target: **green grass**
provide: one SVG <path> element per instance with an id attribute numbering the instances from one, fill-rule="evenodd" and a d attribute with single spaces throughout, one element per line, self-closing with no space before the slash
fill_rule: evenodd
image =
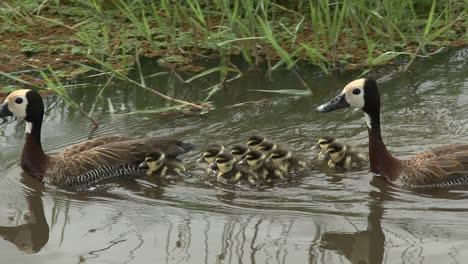
<path id="1" fill-rule="evenodd" d="M 216 54 L 219 64 L 186 80 L 187 83 L 210 74 L 219 74 L 219 83 L 207 90 L 207 99 L 230 81 L 241 77 L 243 73 L 232 63 L 231 58 L 235 55 L 241 56 L 251 69 L 258 68 L 266 62 L 269 74 L 280 68 L 293 69 L 299 61 L 308 61 L 327 73 L 333 68 L 345 66 L 368 68 L 394 59 L 399 56 L 408 56 L 412 59 L 419 55 L 426 56 L 434 50 L 458 41 L 468 43 L 466 11 L 468 0 L 297 0 L 293 1 L 265 0 L 163 0 L 156 1 L 138 0 L 81 0 L 77 1 L 55 0 L 33 0 L 17 1 L 9 0 L 0 2 L 0 33 L 24 32 L 34 37 L 20 41 L 22 52 L 30 54 L 45 52 L 54 53 L 69 53 L 86 57 L 98 65 L 93 69 L 105 72 L 110 76 L 136 84 L 146 90 L 145 79 L 142 75 L 139 80 L 131 80 L 124 74 L 129 68 L 138 67 L 138 56 L 156 56 L 174 72 L 184 63 L 184 59 L 178 61 L 173 58 L 187 58 L 189 62 L 201 56 Z M 69 34 L 53 43 L 39 40 L 42 30 L 47 38 L 48 28 L 66 28 Z M 160 94 L 163 98 L 181 104 L 191 104 Z M 6 54 L 10 51 L 0 42 L 1 52 Z M 80 64 L 82 70 L 87 67 Z"/>

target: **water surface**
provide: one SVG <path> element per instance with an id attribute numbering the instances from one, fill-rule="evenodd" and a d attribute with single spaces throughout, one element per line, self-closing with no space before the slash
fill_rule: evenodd
<path id="1" fill-rule="evenodd" d="M 144 179 L 117 182 L 91 192 L 73 192 L 40 183 L 23 174 L 18 166 L 24 135 L 24 123 L 9 119 L 0 123 L 0 234 L 6 241 L 0 241 L 1 263 L 173 263 L 463 263 L 468 256 L 468 187 L 451 190 L 418 191 L 399 188 L 371 176 L 367 170 L 350 171 L 314 170 L 291 181 L 260 189 L 239 189 L 211 184 L 204 180 L 204 168 L 196 164 L 199 152 L 195 151 L 182 158 L 193 166 L 192 177 L 171 182 Z M 312 97 L 297 97 L 262 93 L 251 91 L 257 89 L 302 89 L 300 83 L 291 71 L 276 72 L 271 82 L 260 72 L 251 73 L 210 99 L 217 108 L 203 116 L 165 115 L 125 115 L 131 111 L 150 109 L 165 106 L 163 101 L 139 88 L 123 85 L 112 86 L 105 91 L 94 115 L 102 125 L 92 133 L 90 122 L 55 95 L 48 96 L 45 102 L 46 112 L 42 135 L 45 152 L 56 153 L 68 146 L 93 137 L 113 135 L 140 136 L 172 136 L 203 146 L 212 143 L 234 144 L 242 142 L 252 134 L 261 133 L 276 141 L 286 143 L 300 153 L 313 158 L 314 153 L 310 148 L 320 134 L 334 134 L 364 149 L 367 144 L 367 134 L 362 113 L 351 110 L 343 110 L 325 114 L 314 113 L 315 107 L 333 97 L 359 73 L 351 72 L 337 76 L 323 76 L 319 71 L 303 67 L 300 72 L 316 94 Z M 380 83 L 383 106 L 382 123 L 384 140 L 394 155 L 404 158 L 422 150 L 441 145 L 468 141 L 468 49 L 464 48 L 414 63 L 411 73 L 395 75 Z M 169 94 L 192 101 L 201 101 L 207 93 L 200 91 L 214 84 L 211 79 L 201 80 L 192 87 L 179 85 L 168 77 L 154 77 L 147 84 Z M 72 90 L 71 97 L 89 111 L 98 93 L 95 84 L 103 84 L 103 80 L 86 79 L 91 87 Z M 149 60 L 145 67 L 147 75 L 161 70 Z M 116 112 L 110 115 L 107 98 L 113 102 Z M 247 101 L 257 101 L 261 102 L 232 106 Z"/>

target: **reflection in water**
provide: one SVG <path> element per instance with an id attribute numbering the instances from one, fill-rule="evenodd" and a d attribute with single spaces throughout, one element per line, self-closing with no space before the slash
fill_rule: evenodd
<path id="1" fill-rule="evenodd" d="M 367 227 L 365 231 L 359 231 L 355 233 L 348 234 L 340 233 L 327 232 L 322 235 L 320 248 L 328 250 L 335 250 L 344 255 L 351 263 L 362 264 L 383 263 L 385 236 L 382 229 L 382 225 L 381 221 L 384 213 L 384 202 L 393 200 L 386 182 L 380 179 L 374 178 L 370 184 L 380 188 L 378 191 L 372 191 L 368 194 L 370 199 L 368 204 L 369 212 L 367 219 Z"/>
<path id="2" fill-rule="evenodd" d="M 234 189 L 204 181 L 205 169 L 195 167 L 191 178 L 168 180 L 146 178 L 115 183 L 86 193 L 69 191 L 35 182 L 21 184 L 20 169 L 18 165 L 24 134 L 24 123 L 0 120 L 0 217 L 1 223 L 0 234 L 11 242 L 0 242 L 1 263 L 237 263 L 422 263 L 429 259 L 436 263 L 464 263 L 468 256 L 468 189 L 434 191 L 397 189 L 376 178 L 369 184 L 371 177 L 367 171 L 338 171 L 323 167 L 293 181 L 259 189 Z M 187 117 L 176 115 L 124 115 L 130 111 L 162 107 L 165 103 L 137 88 L 119 84 L 112 89 L 105 89 L 102 96 L 111 99 L 115 106 L 125 105 L 126 109 L 110 115 L 106 103 L 96 107 L 94 116 L 102 125 L 92 136 L 126 135 L 135 136 L 173 136 L 203 146 L 211 143 L 236 144 L 253 134 L 262 133 L 311 157 L 315 154 L 309 149 L 320 134 L 334 134 L 365 150 L 368 139 L 362 115 L 349 112 L 332 115 L 315 115 L 312 107 L 335 95 L 342 85 L 356 78 L 357 72 L 347 72 L 342 75 L 324 77 L 313 71 L 307 72 L 306 83 L 315 84 L 313 97 L 302 98 L 254 92 L 250 90 L 297 88 L 295 76 L 279 71 L 271 82 L 256 76 L 248 76 L 213 95 L 211 99 L 216 109 L 203 116 Z M 468 81 L 466 73 L 468 49 L 463 49 L 416 63 L 411 74 L 396 75 L 382 83 L 386 143 L 395 155 L 403 158 L 438 145 L 468 142 Z M 57 96 L 51 95 L 46 98 L 47 126 L 43 128 L 44 147 L 48 153 L 58 153 L 66 147 L 86 140 L 90 131 L 89 121 Z M 93 86 L 88 89 L 72 89 L 69 95 L 87 110 L 93 106 L 100 91 Z M 175 88 L 184 97 L 189 89 L 195 93 L 188 100 L 203 101 L 210 81 L 198 79 L 200 86 Z M 169 94 L 173 90 L 165 79 L 147 78 L 147 85 Z M 200 153 L 195 151 L 184 156 L 184 162 L 194 164 Z M 4 218 L 14 214 L 30 214 L 26 221 L 16 215 L 12 217 L 18 224 Z M 145 76 L 159 70 L 147 63 Z M 265 103 L 226 107 L 248 101 L 260 101 Z M 85 79 L 86 83 L 102 85 L 107 81 Z M 40 250 L 40 254 L 25 254 L 14 247 L 35 253 Z M 29 205 L 17 206 L 18 202 L 27 201 Z M 44 205 L 49 226 L 44 219 Z"/>
<path id="3" fill-rule="evenodd" d="M 42 200 L 42 187 L 38 181 L 26 175 L 22 178 L 24 179 L 23 183 L 29 187 L 30 187 L 25 196 L 27 201 L 29 213 L 28 217 L 25 217 L 28 223 L 12 227 L 0 226 L 0 236 L 6 240 L 16 245 L 18 249 L 26 253 L 35 253 L 40 251 L 45 246 L 49 239 L 49 227 L 45 218 Z"/>

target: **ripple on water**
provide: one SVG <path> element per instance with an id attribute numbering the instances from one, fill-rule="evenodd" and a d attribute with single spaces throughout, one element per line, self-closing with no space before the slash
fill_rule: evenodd
<path id="1" fill-rule="evenodd" d="M 321 134 L 331 134 L 366 149 L 367 134 L 362 113 L 348 111 L 320 114 L 314 113 L 314 107 L 338 94 L 338 85 L 346 83 L 351 76 L 332 78 L 326 88 L 316 88 L 316 97 L 304 98 L 260 94 L 239 89 L 229 91 L 228 98 L 221 98 L 214 102 L 218 109 L 199 117 L 109 114 L 103 113 L 98 117 L 101 125 L 91 137 L 116 135 L 143 136 L 172 135 L 198 145 L 199 149 L 186 154 L 181 159 L 195 167 L 191 178 L 171 181 L 160 181 L 144 178 L 133 181 L 120 181 L 86 192 L 67 191 L 54 186 L 35 184 L 23 178 L 18 163 L 22 142 L 18 131 L 25 129 L 14 121 L 0 125 L 3 133 L 0 138 L 0 202 L 3 212 L 10 210 L 15 202 L 28 200 L 32 190 L 43 193 L 44 209 L 50 229 L 49 243 L 37 257 L 56 255 L 81 256 L 86 259 L 98 258 L 97 262 L 128 262 L 145 263 L 156 255 L 164 262 L 214 263 L 219 262 L 297 263 L 318 262 L 338 263 L 356 260 L 356 255 L 365 259 L 365 254 L 383 256 L 391 262 L 417 262 L 427 256 L 434 256 L 446 263 L 448 249 L 455 255 L 466 256 L 468 252 L 464 251 L 468 222 L 468 187 L 449 190 L 410 190 L 391 185 L 379 178 L 373 178 L 367 170 L 339 171 L 321 168 L 299 176 L 294 180 L 259 189 L 237 188 L 211 183 L 205 179 L 204 166 L 195 162 L 206 144 L 221 143 L 227 146 L 244 142 L 249 135 L 261 133 L 278 142 L 283 142 L 309 157 L 316 155 L 310 148 Z M 407 157 L 417 152 L 441 145 L 466 140 L 468 127 L 466 117 L 468 81 L 465 73 L 458 69 L 466 68 L 466 50 L 449 55 L 450 64 L 443 57 L 429 65 L 415 63 L 413 76 L 399 75 L 381 84 L 383 102 L 382 120 L 384 139 L 392 153 L 399 157 Z M 64 107 L 51 106 L 43 128 L 43 142 L 48 152 L 56 152 L 68 146 L 86 140 L 90 131 L 89 121 Z M 129 100 L 132 93 L 122 88 L 116 88 L 114 102 Z M 265 97 L 267 101 L 227 108 L 222 105 L 239 103 L 239 99 L 257 101 Z M 261 82 L 256 78 L 254 88 L 279 89 L 274 82 Z M 143 109 L 154 107 L 153 101 L 134 103 Z M 52 96 L 50 101 L 61 106 L 61 101 Z M 0 218 L 5 224 L 14 225 L 9 219 Z M 21 217 L 13 217 L 14 221 L 22 223 Z"/>

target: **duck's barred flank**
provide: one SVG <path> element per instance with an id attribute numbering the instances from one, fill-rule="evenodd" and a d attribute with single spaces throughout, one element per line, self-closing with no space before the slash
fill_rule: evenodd
<path id="1" fill-rule="evenodd" d="M 458 178 L 452 179 L 428 185 L 412 185 L 408 186 L 411 188 L 420 189 L 424 189 L 443 188 L 448 188 L 460 186 L 467 186 L 468 184 L 468 175 L 460 178 Z"/>
<path id="2" fill-rule="evenodd" d="M 107 165 L 87 172 L 81 175 L 74 177 L 64 177 L 63 181 L 59 184 L 68 188 L 80 189 L 85 186 L 88 186 L 112 179 L 125 178 L 127 179 L 136 177 L 141 175 L 145 173 L 145 169 L 140 169 L 137 165 L 131 164 L 121 163 L 123 164 L 117 164 Z"/>

